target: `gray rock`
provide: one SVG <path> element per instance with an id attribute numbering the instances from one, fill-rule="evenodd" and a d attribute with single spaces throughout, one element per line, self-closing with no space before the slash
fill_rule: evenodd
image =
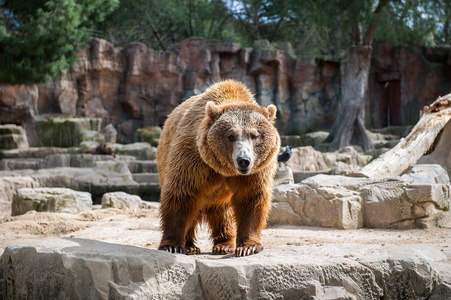
<path id="1" fill-rule="evenodd" d="M 294 181 L 295 183 L 299 183 L 308 178 L 317 175 L 322 174 L 326 175 L 330 174 L 331 170 L 329 169 L 325 169 L 327 170 L 315 171 L 297 171 L 293 172 Z"/>
<path id="2" fill-rule="evenodd" d="M 59 115 L 42 116 L 36 119 L 35 124 L 37 133 L 42 146 L 65 147 L 78 147 L 83 140 L 83 131 L 89 130 L 98 132 L 100 130 L 102 119 L 100 118 L 87 118 Z"/>
<path id="3" fill-rule="evenodd" d="M 313 172 L 324 171 L 330 171 L 331 173 L 336 175 L 355 172 L 367 164 L 372 158 L 371 156 L 360 153 L 353 147 L 349 146 L 341 149 L 335 152 L 329 152 L 323 153 L 316 150 L 310 146 L 302 147 L 293 148 L 291 159 L 286 164 L 295 172 L 302 172 L 309 171 Z"/>
<path id="4" fill-rule="evenodd" d="M 157 167 L 156 160 L 130 160 L 128 163 L 129 168 L 132 173 L 156 173 L 158 172 Z"/>
<path id="5" fill-rule="evenodd" d="M 128 183 L 133 183 L 134 181 L 131 173 L 126 162 L 122 161 L 109 160 L 105 161 L 100 161 L 94 162 L 93 169 L 94 172 L 103 177 L 107 177 L 109 178 L 114 177 L 119 178 Z"/>
<path id="6" fill-rule="evenodd" d="M 278 168 L 275 176 L 274 177 L 274 186 L 276 186 L 286 184 L 293 184 L 294 182 L 293 172 L 290 167 L 286 166 L 283 166 Z"/>
<path id="7" fill-rule="evenodd" d="M 273 209 L 269 214 L 268 223 L 273 224 L 289 224 L 310 225 L 346 229 L 354 229 L 363 227 L 376 228 L 423 228 L 439 225 L 442 220 L 450 217 L 449 209 L 450 203 L 450 183 L 445 171 L 438 165 L 415 166 L 407 173 L 400 177 L 372 179 L 330 175 L 319 175 L 305 179 L 300 184 L 276 186 L 273 195 Z M 285 222 L 280 215 L 287 215 Z M 293 212 L 297 214 L 300 218 L 293 217 Z M 299 223 L 293 223 L 295 219 Z M 288 203 L 289 205 L 279 203 Z"/>
<path id="8" fill-rule="evenodd" d="M 315 147 L 325 140 L 329 134 L 328 132 L 324 131 L 316 131 L 318 132 L 313 132 L 305 134 L 300 137 L 299 146 L 310 146 Z"/>
<path id="9" fill-rule="evenodd" d="M 151 160 L 155 159 L 156 149 L 156 148 L 151 146 L 149 143 L 141 142 L 139 143 L 135 143 L 123 145 L 121 144 L 116 144 L 116 154 L 121 155 L 133 156 L 135 157 L 139 160 Z"/>
<path id="10" fill-rule="evenodd" d="M 268 249 L 259 254 L 242 258 L 206 255 L 186 256 L 159 251 L 82 239 L 56 238 L 7 247 L 4 251 L 0 263 L 0 289 L 3 298 L 52 299 L 68 298 L 81 299 L 364 299 L 425 299 L 433 295 L 437 299 L 446 296 L 449 278 L 435 266 L 440 264 L 449 269 L 449 252 L 445 253 L 433 245 L 370 245 L 344 244 L 287 246 Z"/>
<path id="11" fill-rule="evenodd" d="M 321 152 L 315 150 L 310 146 L 305 147 L 292 148 L 292 155 L 290 159 L 286 164 L 294 171 L 319 171 L 324 170 L 330 168 L 330 164 L 328 164 Z"/>
<path id="12" fill-rule="evenodd" d="M 84 192 L 79 192 L 65 188 L 22 188 L 17 191 L 13 198 L 12 205 L 12 216 L 23 214 L 28 211 L 35 210 L 39 212 L 58 212 L 73 213 L 92 210 L 92 203 L 91 194 Z"/>
<path id="13" fill-rule="evenodd" d="M 0 176 L 0 199 L 11 203 L 14 195 L 18 189 L 23 188 L 34 188 L 41 187 L 39 180 L 30 176 Z"/>
<path id="14" fill-rule="evenodd" d="M 140 197 L 136 195 L 132 195 L 122 192 L 111 192 L 103 195 L 101 202 L 102 208 L 113 208 L 126 209 L 134 211 L 138 211 L 141 207 L 141 203 L 142 201 Z"/>
<path id="15" fill-rule="evenodd" d="M 134 173 L 136 174 L 132 174 L 133 178 L 133 180 L 139 183 L 159 183 L 159 178 L 157 173 Z"/>
<path id="16" fill-rule="evenodd" d="M 3 125 L 0 125 L 0 149 L 28 149 L 29 145 L 26 133 L 23 127 L 12 124 L 7 124 Z"/>
<path id="17" fill-rule="evenodd" d="M 102 143 L 110 143 L 115 144 L 116 142 L 117 136 L 117 132 L 113 125 L 109 124 L 103 128 L 99 131 L 95 130 L 85 130 L 81 132 L 81 138 L 82 140 L 81 144 L 83 143 L 87 143 L 94 142 L 94 146 L 97 146 L 97 144 Z"/>
<path id="18" fill-rule="evenodd" d="M 83 130 L 81 133 L 81 140 L 82 142 L 80 144 L 84 142 L 92 142 L 99 143 L 104 141 L 105 139 L 103 135 L 98 131 L 92 130 Z"/>
<path id="19" fill-rule="evenodd" d="M 155 147 L 157 147 L 161 133 L 161 127 L 155 126 L 150 126 L 152 127 L 140 128 L 135 132 L 134 137 L 134 142 L 146 142 Z"/>
<path id="20" fill-rule="evenodd" d="M 288 145 L 294 148 L 294 147 L 298 147 L 302 145 L 300 145 L 300 140 L 301 136 L 297 135 L 280 135 L 280 138 L 282 147 L 284 147 Z"/>
<path id="21" fill-rule="evenodd" d="M 31 147 L 27 149 L 19 149 L 5 150 L 1 151 L 2 157 L 5 158 L 39 158 L 43 159 L 50 155 L 55 154 L 73 154 L 80 153 L 80 148 L 78 147 L 60 148 L 62 147 Z"/>
<path id="22" fill-rule="evenodd" d="M 36 170 L 41 169 L 44 165 L 44 159 L 38 158 L 22 158 L 20 159 L 4 159 L 0 160 L 0 170 L 10 170 L 8 171 L 19 170 L 29 169 Z"/>
<path id="23" fill-rule="evenodd" d="M 103 142 L 116 144 L 115 143 L 117 142 L 117 131 L 113 125 L 111 124 L 108 125 L 101 129 L 100 133 L 104 136 L 104 138 Z"/>
<path id="24" fill-rule="evenodd" d="M 12 201 L 12 195 L 15 191 L 16 186 L 20 186 L 29 182 L 33 185 L 24 187 L 64 187 L 79 191 L 89 192 L 96 203 L 100 203 L 101 198 L 106 192 L 122 191 L 131 194 L 141 196 L 142 199 L 155 201 L 159 199 L 159 195 L 160 191 L 158 183 L 149 183 L 139 184 L 133 180 L 133 176 L 128 169 L 126 161 L 112 160 L 110 161 L 100 161 L 94 162 L 93 168 L 69 168 L 65 167 L 61 168 L 43 169 L 35 171 L 33 170 L 21 170 L 13 172 L 0 172 L 0 191 L 5 190 L 5 200 Z M 4 195 L 0 194 L 0 197 Z"/>

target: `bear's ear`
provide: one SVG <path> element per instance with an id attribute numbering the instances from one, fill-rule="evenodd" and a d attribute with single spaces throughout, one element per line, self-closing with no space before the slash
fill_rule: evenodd
<path id="1" fill-rule="evenodd" d="M 277 109 L 275 105 L 272 104 L 267 107 L 268 115 L 268 117 L 267 117 L 269 121 L 273 121 L 276 117 L 276 115 Z"/>
<path id="2" fill-rule="evenodd" d="M 220 108 L 212 101 L 208 101 L 205 108 L 206 114 L 210 119 L 214 121 L 219 117 L 220 113 Z"/>

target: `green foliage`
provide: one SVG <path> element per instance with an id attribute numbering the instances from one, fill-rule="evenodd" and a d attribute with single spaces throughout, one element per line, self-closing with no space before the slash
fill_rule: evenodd
<path id="1" fill-rule="evenodd" d="M 118 47 L 133 42 L 142 42 L 155 49 L 167 50 L 175 43 L 193 36 L 203 37 L 209 41 L 239 42 L 243 46 L 251 46 L 255 40 L 266 39 L 276 44 L 290 41 L 297 55 L 307 57 L 323 57 L 339 59 L 343 56 L 350 45 L 356 42 L 357 29 L 361 28 L 360 36 L 364 36 L 369 27 L 377 18 L 375 11 L 381 1 L 388 1 L 381 12 L 381 18 L 376 27 L 374 38 L 388 40 L 394 43 L 414 43 L 420 45 L 445 45 L 451 42 L 451 0 L 370 0 L 360 1 L 336 0 L 120 0 L 82 0 L 0 0 L 0 83 L 29 83 L 49 81 L 53 77 L 59 75 L 74 62 L 76 51 L 82 48 L 91 36 L 105 38 Z"/>
<path id="2" fill-rule="evenodd" d="M 101 20 L 117 6 L 119 0 L 31 0 L 27 1 L 5 0 L 0 2 L 0 82 L 14 84 L 48 82 L 53 77 L 61 75 L 62 71 L 70 67 L 76 59 L 76 51 L 82 48 L 91 36 L 89 30 L 95 22 Z"/>
<path id="3" fill-rule="evenodd" d="M 390 9 L 386 10 L 380 25 L 376 33 L 376 37 L 380 39 L 388 40 L 394 43 L 401 44 L 415 44 L 425 46 L 443 45 L 450 44 L 450 33 L 449 23 L 451 19 L 451 2 L 448 0 L 407 0 L 401 1 L 399 0 L 390 2 Z"/>
<path id="4" fill-rule="evenodd" d="M 374 38 L 390 40 L 395 43 L 416 43 L 422 45 L 447 44 L 450 39 L 451 2 L 447 0 L 370 0 L 360 1 L 338 0 L 170 0 L 163 1 L 151 0 L 122 0 L 119 8 L 102 23 L 97 24 L 97 36 L 108 39 L 116 45 L 123 45 L 135 41 L 142 42 L 155 49 L 168 49 L 173 44 L 192 36 L 197 36 L 216 41 L 238 42 L 245 46 L 251 46 L 255 40 L 266 39 L 276 44 L 287 41 L 292 43 L 297 55 L 309 57 L 320 57 L 339 58 L 345 55 L 347 48 L 356 41 L 356 29 L 361 28 L 360 38 L 363 38 L 369 27 L 377 18 L 376 9 L 381 1 L 385 4 L 381 12 L 381 18 L 376 27 Z"/>
<path id="5" fill-rule="evenodd" d="M 204 37 L 208 39 L 228 40 L 228 31 L 227 24 L 232 19 L 223 0 L 168 0 L 164 1 L 156 0 L 122 0 L 118 9 L 112 14 L 106 18 L 105 22 L 98 24 L 97 28 L 98 36 L 108 39 L 115 45 L 124 45 L 131 42 L 142 42 L 150 46 L 155 49 L 168 49 L 172 44 L 188 38 L 194 36 Z"/>

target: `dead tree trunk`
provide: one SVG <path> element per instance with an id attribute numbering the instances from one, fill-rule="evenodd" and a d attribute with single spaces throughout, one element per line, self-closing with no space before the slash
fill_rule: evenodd
<path id="1" fill-rule="evenodd" d="M 351 144 L 360 145 L 365 151 L 374 148 L 365 127 L 364 122 L 364 100 L 368 84 L 368 80 L 372 50 L 372 46 L 353 46 L 349 48 L 342 86 L 342 98 L 339 112 L 329 135 L 323 143 L 327 147 L 326 151 L 334 151 Z"/>
<path id="2" fill-rule="evenodd" d="M 436 100 L 430 107 L 426 107 L 422 116 L 418 122 L 406 138 L 402 139 L 396 146 L 373 161 L 362 169 L 361 173 L 350 175 L 353 176 L 362 176 L 372 178 L 383 177 L 398 176 L 405 172 L 412 166 L 416 164 L 418 160 L 436 144 L 436 138 L 451 118 L 451 93 Z"/>

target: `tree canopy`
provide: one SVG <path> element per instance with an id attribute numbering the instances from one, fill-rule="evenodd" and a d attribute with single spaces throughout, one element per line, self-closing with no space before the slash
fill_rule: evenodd
<path id="1" fill-rule="evenodd" d="M 0 0 L 0 83 L 27 83 L 47 81 L 72 64 L 76 58 L 75 54 L 91 36 L 107 39 L 117 47 L 132 42 L 142 42 L 155 49 L 167 50 L 174 44 L 192 36 L 203 37 L 208 41 L 237 42 L 249 47 L 255 40 L 266 39 L 275 44 L 290 40 L 297 55 L 307 57 L 328 57 L 338 59 L 346 56 L 348 48 L 355 43 L 360 28 L 366 29 L 374 17 L 373 13 L 379 1 L 375 0 L 359 1 L 337 0 L 165 0 L 101 0 Z M 382 11 L 373 39 L 388 40 L 396 44 L 447 45 L 451 44 L 451 2 L 447 0 L 390 0 Z"/>
<path id="2" fill-rule="evenodd" d="M 45 82 L 58 75 L 64 70 L 71 66 L 76 59 L 75 52 L 85 46 L 85 42 L 89 40 L 94 23 L 100 21 L 118 5 L 118 0 L 36 0 L 30 1 L 0 0 L 0 82 L 13 84 L 22 83 L 36 83 Z"/>
<path id="3" fill-rule="evenodd" d="M 142 42 L 155 49 L 167 49 L 173 44 L 192 36 L 204 37 L 208 40 L 234 42 L 240 43 L 244 46 L 251 46 L 254 40 L 266 39 L 274 43 L 291 41 L 297 55 L 312 57 L 324 56 L 340 58 L 346 54 L 347 48 L 355 42 L 354 37 L 357 24 L 365 28 L 374 18 L 373 12 L 378 4 L 377 0 L 359 1 L 337 0 L 171 0 L 164 1 L 149 0 L 122 0 L 119 8 L 107 17 L 105 21 L 97 24 L 96 36 L 107 39 L 119 46 L 135 41 Z M 392 0 L 387 3 L 374 34 L 375 39 L 388 40 L 396 44 L 441 45 L 450 44 L 451 1 L 445 0 Z"/>

